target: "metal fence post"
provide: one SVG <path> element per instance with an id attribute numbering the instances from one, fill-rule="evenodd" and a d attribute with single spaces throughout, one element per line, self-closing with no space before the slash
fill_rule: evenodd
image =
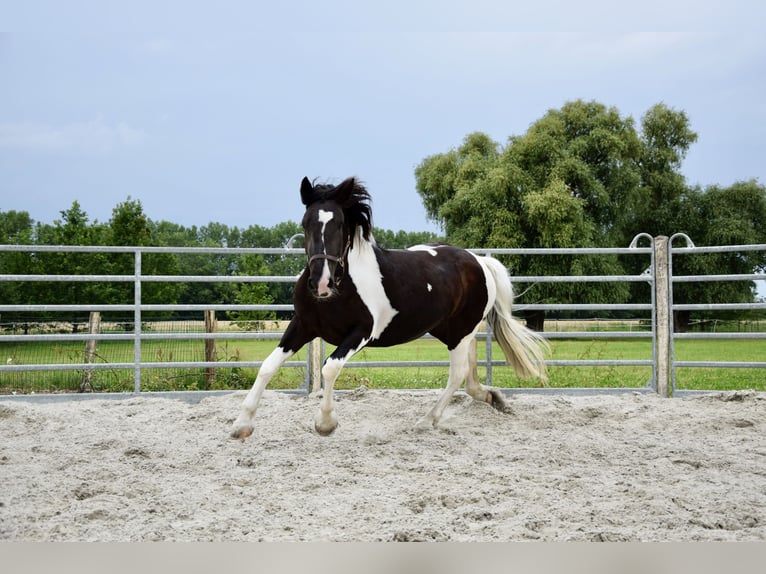
<path id="1" fill-rule="evenodd" d="M 492 362 L 493 358 L 492 353 L 492 343 L 493 337 L 491 328 L 486 320 L 486 327 L 485 351 L 486 357 L 485 356 L 486 363 L 486 386 L 492 386 Z"/>
<path id="2" fill-rule="evenodd" d="M 655 280 L 654 284 L 655 294 L 656 316 L 655 365 L 655 377 L 657 393 L 661 396 L 668 397 L 672 395 L 671 380 L 671 347 L 672 341 L 670 307 L 670 297 L 671 281 L 669 271 L 669 240 L 667 236 L 659 236 L 654 239 L 654 248 L 655 252 L 654 259 L 655 269 L 654 274 Z"/>
<path id="3" fill-rule="evenodd" d="M 134 272 L 135 276 L 134 285 L 134 393 L 141 393 L 141 335 L 142 331 L 141 324 L 141 287 L 142 289 L 141 278 L 142 254 L 139 248 L 135 252 L 135 267 Z"/>

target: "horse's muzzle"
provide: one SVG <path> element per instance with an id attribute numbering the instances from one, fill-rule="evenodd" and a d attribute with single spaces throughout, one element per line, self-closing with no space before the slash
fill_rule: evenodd
<path id="1" fill-rule="evenodd" d="M 310 276 L 308 284 L 309 290 L 312 296 L 320 300 L 332 298 L 336 293 L 336 282 L 333 277 L 327 278 L 323 277 L 318 281 Z"/>

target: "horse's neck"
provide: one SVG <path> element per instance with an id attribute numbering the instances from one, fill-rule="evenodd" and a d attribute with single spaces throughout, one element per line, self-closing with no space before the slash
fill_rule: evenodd
<path id="1" fill-rule="evenodd" d="M 378 339 L 398 312 L 392 305 L 383 285 L 380 265 L 376 255 L 377 248 L 374 240 L 370 234 L 370 240 L 365 240 L 360 230 L 358 230 L 348 256 L 348 272 L 355 287 L 358 296 L 369 311 L 373 321 L 372 328 L 366 340 Z"/>
<path id="2" fill-rule="evenodd" d="M 371 232 L 369 235 L 369 240 L 364 238 L 361 228 L 357 228 L 354 232 L 354 236 L 348 254 L 348 263 L 351 268 L 356 265 L 366 267 L 372 262 L 376 262 L 375 251 L 376 243 Z"/>

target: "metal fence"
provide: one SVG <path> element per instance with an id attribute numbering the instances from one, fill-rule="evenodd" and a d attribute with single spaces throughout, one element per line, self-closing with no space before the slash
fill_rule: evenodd
<path id="1" fill-rule="evenodd" d="M 644 257 L 647 269 L 639 275 L 572 275 L 513 276 L 513 284 L 600 282 L 648 283 L 650 295 L 646 301 L 637 303 L 569 304 L 522 304 L 515 307 L 519 311 L 569 312 L 573 311 L 602 312 L 626 311 L 651 315 L 649 331 L 567 332 L 545 332 L 546 338 L 588 339 L 651 338 L 651 356 L 636 360 L 604 360 L 588 359 L 547 361 L 549 366 L 575 367 L 588 366 L 650 366 L 652 374 L 645 387 L 667 397 L 675 393 L 675 369 L 687 367 L 766 368 L 766 362 L 676 361 L 674 354 L 674 341 L 681 338 L 766 338 L 766 333 L 673 333 L 673 311 L 748 310 L 766 310 L 766 303 L 673 304 L 673 285 L 682 282 L 733 281 L 766 281 L 764 274 L 672 276 L 673 257 L 693 253 L 766 251 L 766 245 L 695 247 L 687 237 L 682 235 L 654 238 L 642 233 L 626 248 L 494 249 L 475 249 L 475 253 L 491 255 L 601 255 L 616 255 Z M 142 298 L 142 288 L 149 283 L 176 282 L 295 283 L 296 276 L 168 275 L 144 275 L 142 259 L 145 254 L 246 255 L 250 254 L 304 257 L 304 250 L 291 248 L 205 248 L 42 246 L 0 245 L 0 252 L 113 253 L 132 254 L 135 273 L 126 275 L 72 275 L 4 274 L 0 271 L 0 282 L 100 282 L 133 284 L 134 301 L 129 305 L 81 305 L 47 302 L 28 305 L 10 305 L 0 301 L 0 313 L 124 312 L 132 314 L 134 328 L 132 333 L 2 334 L 0 342 L 131 341 L 133 345 L 133 362 L 103 364 L 91 362 L 52 363 L 28 365 L 0 364 L 0 373 L 30 371 L 133 369 L 133 393 L 141 393 L 141 373 L 147 369 L 192 368 L 260 367 L 261 361 L 205 361 L 171 362 L 142 360 L 142 344 L 153 339 L 279 339 L 280 333 L 153 333 L 142 330 L 145 313 L 160 311 L 292 311 L 292 305 L 201 304 L 146 304 Z M 305 368 L 303 391 L 319 385 L 323 346 L 317 340 L 308 346 L 305 361 L 291 361 L 284 366 Z M 388 362 L 351 361 L 345 367 L 415 367 L 448 366 L 448 361 Z M 504 362 L 493 358 L 491 332 L 477 334 L 486 347 L 486 356 L 483 360 L 488 384 L 492 384 L 492 368 Z M 686 240 L 685 247 L 671 247 L 677 237 Z"/>

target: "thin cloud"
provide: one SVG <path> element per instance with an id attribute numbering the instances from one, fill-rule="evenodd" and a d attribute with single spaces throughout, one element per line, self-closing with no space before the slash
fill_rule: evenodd
<path id="1" fill-rule="evenodd" d="M 0 148 L 19 151 L 55 153 L 104 154 L 121 149 L 138 147 L 149 137 L 146 132 L 123 121 L 113 125 L 108 124 L 99 116 L 98 118 L 84 122 L 56 125 L 29 122 L 0 124 Z"/>

